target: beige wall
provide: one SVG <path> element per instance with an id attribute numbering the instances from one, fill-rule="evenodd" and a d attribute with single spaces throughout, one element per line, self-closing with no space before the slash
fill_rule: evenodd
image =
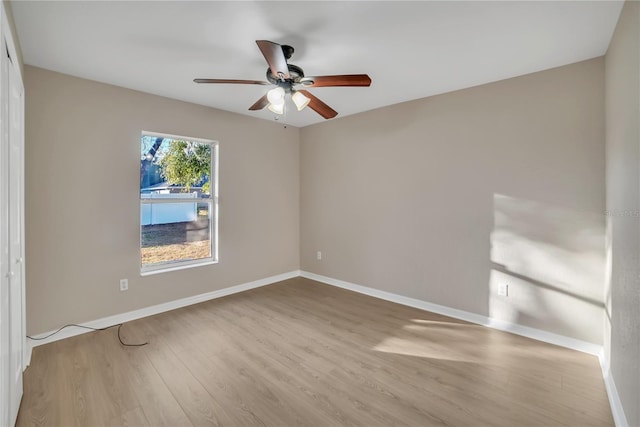
<path id="1" fill-rule="evenodd" d="M 301 266 L 303 270 L 596 343 L 602 344 L 603 317 L 605 176 L 604 159 L 604 60 L 597 59 L 460 91 L 396 105 L 301 129 Z M 495 296 L 498 283 L 509 284 L 509 298 Z M 320 262 L 314 257 L 319 249 L 324 255 Z"/>
<path id="2" fill-rule="evenodd" d="M 31 334 L 47 331 L 69 322 L 83 322 L 299 269 L 299 130 L 269 122 L 90 81 L 26 66 L 26 213 L 27 289 L 27 332 Z M 142 130 L 219 140 L 220 182 L 219 264 L 144 277 L 139 273 L 139 138 Z M 129 292 L 119 292 L 118 281 L 125 277 L 129 279 Z"/>
<path id="3" fill-rule="evenodd" d="M 608 248 L 610 264 L 609 280 L 607 286 L 608 306 L 610 319 L 605 328 L 605 347 L 610 355 L 611 371 L 630 426 L 640 426 L 640 193 L 640 3 L 627 1 L 624 6 L 606 56 L 606 132 L 608 237 Z"/>

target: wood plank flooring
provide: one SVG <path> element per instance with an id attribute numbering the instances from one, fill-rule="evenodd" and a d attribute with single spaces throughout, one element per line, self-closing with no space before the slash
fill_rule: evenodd
<path id="1" fill-rule="evenodd" d="M 86 334 L 34 348 L 31 366 L 25 371 L 23 400 L 16 425 L 81 426 L 477 426 L 614 426 L 598 361 L 596 357 L 427 312 L 376 299 L 301 278 L 295 279 L 128 323 L 121 328 L 125 342 L 150 342 L 144 347 L 121 347 L 114 329 Z"/>

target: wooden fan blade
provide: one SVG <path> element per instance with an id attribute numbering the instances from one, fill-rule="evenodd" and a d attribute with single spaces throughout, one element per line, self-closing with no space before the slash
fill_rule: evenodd
<path id="1" fill-rule="evenodd" d="M 308 106 L 322 116 L 323 118 L 328 119 L 335 117 L 338 113 L 322 101 L 309 92 L 305 90 L 297 90 L 310 99 Z"/>
<path id="2" fill-rule="evenodd" d="M 265 40 L 257 40 L 256 42 L 267 62 L 273 75 L 279 77 L 286 79 L 290 78 L 289 72 L 285 56 L 282 49 L 282 46 L 273 42 Z"/>
<path id="3" fill-rule="evenodd" d="M 267 106 L 269 103 L 268 99 L 266 94 L 263 96 L 255 103 L 250 107 L 249 106 L 249 110 L 260 110 Z"/>
<path id="4" fill-rule="evenodd" d="M 245 84 L 266 85 L 270 85 L 271 83 L 265 81 L 249 80 L 225 79 L 215 79 L 201 78 L 197 78 L 193 80 L 196 83 L 213 83 L 236 84 Z"/>
<path id="5" fill-rule="evenodd" d="M 353 75 L 344 75 L 322 76 L 310 76 L 301 78 L 299 83 L 306 87 L 324 87 L 347 86 L 370 86 L 371 80 L 369 76 L 365 74 L 355 74 Z"/>

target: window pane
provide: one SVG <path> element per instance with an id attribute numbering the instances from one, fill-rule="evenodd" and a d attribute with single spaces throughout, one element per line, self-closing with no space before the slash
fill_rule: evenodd
<path id="1" fill-rule="evenodd" d="M 209 213 L 211 209 L 210 202 L 202 203 L 148 203 L 142 204 L 141 223 L 141 256 L 143 268 L 157 264 L 164 264 L 168 263 L 203 259 L 212 257 L 211 248 L 211 221 Z M 166 222 L 170 216 L 180 219 L 192 218 L 188 220 Z"/>
<path id="2" fill-rule="evenodd" d="M 143 132 L 141 137 L 140 178 L 140 218 L 141 272 L 160 271 L 185 266 L 193 266 L 217 260 L 217 241 L 216 237 L 217 225 L 215 216 L 217 199 L 216 188 L 217 172 L 214 167 L 217 163 L 217 142 L 194 138 L 156 134 Z"/>
<path id="3" fill-rule="evenodd" d="M 211 161 L 211 144 L 183 139 L 147 135 L 143 135 L 141 141 L 140 195 L 152 193 L 195 193 L 199 196 L 205 196 L 210 194 Z"/>

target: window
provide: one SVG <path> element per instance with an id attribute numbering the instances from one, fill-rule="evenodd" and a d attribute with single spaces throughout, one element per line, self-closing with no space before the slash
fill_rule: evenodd
<path id="1" fill-rule="evenodd" d="M 141 138 L 140 179 L 140 239 L 141 269 L 142 274 L 183 268 L 217 262 L 217 168 L 218 142 L 193 138 L 143 132 Z"/>

